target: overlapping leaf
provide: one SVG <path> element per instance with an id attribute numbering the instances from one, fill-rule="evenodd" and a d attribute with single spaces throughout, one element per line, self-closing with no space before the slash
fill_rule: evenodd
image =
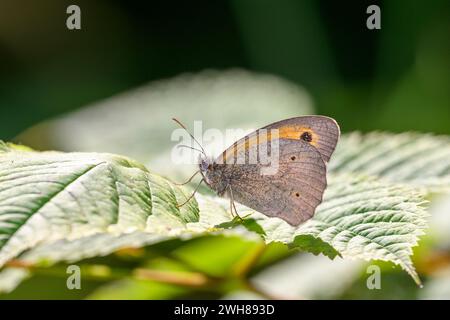
<path id="1" fill-rule="evenodd" d="M 0 156 L 0 265 L 22 254 L 22 259 L 35 262 L 44 259 L 48 261 L 74 261 L 89 257 L 105 255 L 124 247 L 140 247 L 175 237 L 188 238 L 211 232 L 224 232 L 223 227 L 232 219 L 228 212 L 228 202 L 222 199 L 200 195 L 186 206 L 178 208 L 177 204 L 185 201 L 187 193 L 167 180 L 149 172 L 142 165 L 126 158 L 110 154 L 39 152 L 19 150 L 2 144 Z M 400 265 L 418 281 L 410 259 L 411 251 L 425 227 L 424 201 L 421 194 L 410 188 L 359 176 L 342 174 L 332 177 L 326 190 L 324 202 L 320 205 L 314 218 L 298 228 L 293 227 L 278 218 L 268 218 L 258 213 L 252 213 L 252 217 L 261 228 L 261 234 L 266 242 L 278 241 L 316 253 L 321 252 L 331 257 L 338 255 L 345 257 L 388 260 Z M 239 232 L 241 236 L 251 236 L 250 232 L 241 229 L 226 232 Z M 240 206 L 238 210 L 244 215 L 252 211 Z"/>
<path id="2" fill-rule="evenodd" d="M 397 134 L 376 132 L 363 135 L 356 132 L 342 136 L 328 169 L 332 172 L 358 172 L 368 175 L 380 176 L 390 181 L 405 183 L 419 187 L 423 187 L 432 192 L 450 191 L 450 136 L 436 136 L 431 134 L 413 133 L 407 133 Z"/>

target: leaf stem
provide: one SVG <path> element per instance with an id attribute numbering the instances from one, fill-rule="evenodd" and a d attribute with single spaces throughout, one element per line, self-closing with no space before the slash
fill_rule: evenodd
<path id="1" fill-rule="evenodd" d="M 253 250 L 248 254 L 243 257 L 235 266 L 233 272 L 234 275 L 238 277 L 243 278 L 247 275 L 258 261 L 265 251 L 267 245 L 263 242 L 259 242 Z"/>
<path id="2" fill-rule="evenodd" d="M 219 279 L 211 278 L 201 273 L 193 272 L 174 272 L 170 271 L 156 270 L 141 268 L 137 268 L 131 273 L 135 279 L 156 281 L 165 283 L 197 288 L 202 287 L 207 287 L 211 286 L 221 280 Z"/>

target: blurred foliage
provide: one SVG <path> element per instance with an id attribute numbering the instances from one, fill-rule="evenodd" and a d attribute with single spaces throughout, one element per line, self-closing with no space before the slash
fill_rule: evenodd
<path id="1" fill-rule="evenodd" d="M 0 3 L 0 119 L 9 119 L 0 126 L 0 137 L 7 141 L 32 124 L 151 80 L 159 79 L 190 71 L 239 67 L 278 75 L 306 87 L 317 103 L 317 113 L 330 115 L 338 119 L 344 131 L 382 129 L 395 131 L 416 130 L 450 134 L 450 93 L 447 89 L 450 81 L 450 46 L 448 40 L 450 28 L 450 2 L 443 0 L 430 2 L 414 1 L 365 1 L 344 5 L 335 1 L 257 0 L 212 2 L 200 0 L 190 3 L 166 1 L 139 2 L 131 4 L 125 1 L 63 1 L 47 0 L 20 5 L 22 1 L 5 0 Z M 82 9 L 82 31 L 68 31 L 65 26 L 65 9 L 70 4 L 78 4 Z M 382 30 L 370 31 L 365 26 L 366 10 L 368 3 L 379 3 L 382 13 Z"/>
<path id="2" fill-rule="evenodd" d="M 367 261 L 377 259 L 398 264 L 420 285 L 420 280 L 409 256 L 426 226 L 425 196 L 430 189 L 426 181 L 437 177 L 427 175 L 417 182 L 418 188 L 394 184 L 382 179 L 360 175 L 365 171 L 348 170 L 336 175 L 330 174 L 322 202 L 311 219 L 298 226 L 293 226 L 280 219 L 269 217 L 238 204 L 236 208 L 241 215 L 252 214 L 243 224 L 239 218 L 233 218 L 224 199 L 198 195 L 191 201 L 184 189 L 153 173 L 137 162 L 118 155 L 93 153 L 34 152 L 0 142 L 0 268 L 6 265 L 5 273 L 0 273 L 0 291 L 9 291 L 14 287 L 7 284 L 17 281 L 7 275 L 13 272 L 8 266 L 8 261 L 14 260 L 13 264 L 28 265 L 32 274 L 34 267 L 48 267 L 62 261 L 73 262 L 90 257 L 107 255 L 123 248 L 139 248 L 177 237 L 186 240 L 213 232 L 258 239 L 256 253 L 265 251 L 265 243 L 278 242 L 287 244 L 290 248 L 325 255 L 329 257 L 360 258 Z M 220 268 L 217 273 L 229 272 L 239 277 L 249 272 L 255 262 L 252 255 L 233 271 L 221 260 L 240 253 L 240 247 L 227 246 L 222 248 L 220 240 L 216 245 L 211 239 L 209 243 L 201 242 L 202 259 L 189 253 L 183 254 L 183 260 L 200 270 L 205 262 Z M 371 148 L 357 154 L 361 159 L 372 153 Z M 389 155 L 399 159 L 404 151 L 400 150 Z M 402 135 L 391 135 L 390 141 L 401 140 Z M 193 240 L 189 243 L 197 251 L 197 241 Z M 344 146 L 338 154 L 349 154 Z M 205 285 L 215 281 L 204 278 Z M 222 255 L 222 250 L 230 250 L 228 255 Z M 207 272 L 211 276 L 217 277 L 216 273 Z M 445 167 L 450 168 L 450 163 L 444 162 Z M 350 151 L 351 159 L 356 157 Z"/>
<path id="3" fill-rule="evenodd" d="M 160 141 L 173 128 L 169 120 L 171 116 L 179 117 L 189 124 L 194 119 L 207 119 L 209 127 L 219 128 L 262 125 L 275 119 L 312 112 L 336 117 L 344 132 L 359 130 L 420 131 L 450 134 L 450 2 L 446 0 L 427 1 L 361 1 L 345 5 L 337 1 L 255 0 L 213 2 L 205 0 L 190 2 L 155 1 L 130 3 L 125 1 L 47 0 L 31 2 L 4 0 L 0 2 L 0 120 L 0 139 L 25 142 L 36 148 L 56 148 L 64 150 L 116 151 L 136 158 L 175 177 L 178 169 L 166 166 L 168 140 Z M 430 234 L 416 250 L 414 260 L 425 286 L 421 290 L 398 268 L 380 263 L 383 271 L 381 290 L 366 290 L 366 264 L 293 253 L 281 244 L 270 244 L 248 272 L 254 285 L 230 281 L 227 286 L 207 290 L 158 282 L 123 279 L 117 281 L 95 278 L 83 280 L 82 290 L 66 290 L 64 264 L 49 270 L 39 270 L 14 291 L 0 298 L 99 298 L 134 298 L 139 299 L 247 297 L 275 297 L 388 299 L 393 298 L 449 298 L 450 268 L 449 205 L 433 198 Z M 147 265 L 155 269 L 201 271 L 214 276 L 220 276 L 253 255 L 253 245 L 241 239 L 207 238 L 193 241 L 168 241 L 151 247 L 145 253 Z M 150 85 L 158 97 L 167 89 L 168 96 L 191 83 L 196 85 L 195 94 L 158 99 L 152 98 L 153 104 L 142 104 L 138 99 L 135 117 L 121 118 L 129 113 L 130 101 L 113 106 L 107 101 L 96 118 L 89 108 L 46 125 L 40 125 L 15 138 L 21 132 L 33 125 L 151 81 L 206 69 L 227 69 L 236 67 L 278 76 L 307 90 L 293 90 L 289 83 L 276 77 L 268 79 L 239 74 L 244 81 L 231 88 L 233 73 L 225 86 L 216 76 L 186 77 L 173 88 Z M 137 265 L 132 251 L 83 262 L 120 268 Z M 68 31 L 65 26 L 66 6 L 77 3 L 82 9 L 82 31 Z M 365 26 L 367 5 L 380 4 L 382 15 L 382 30 L 370 31 Z M 129 131 L 140 116 L 142 129 L 147 123 L 149 130 Z M 149 122 L 162 124 L 156 136 Z M 129 120 L 110 125 L 110 117 Z M 228 92 L 228 96 L 213 93 L 218 86 L 217 92 Z M 260 88 L 245 97 L 250 88 Z"/>

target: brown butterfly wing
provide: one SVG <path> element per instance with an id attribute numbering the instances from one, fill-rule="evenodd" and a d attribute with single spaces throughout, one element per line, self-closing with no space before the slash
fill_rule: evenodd
<path id="1" fill-rule="evenodd" d="M 280 129 L 280 138 L 298 139 L 299 136 L 302 140 L 302 135 L 306 132 L 311 134 L 311 140 L 309 143 L 317 149 L 325 162 L 328 162 L 331 156 L 334 151 L 340 135 L 340 129 L 337 123 L 334 119 L 324 116 L 302 116 L 276 122 L 263 128 L 266 129 Z"/>
<path id="2" fill-rule="evenodd" d="M 321 155 L 315 148 L 305 141 L 290 139 L 279 139 L 279 163 L 277 172 L 272 175 L 261 175 L 262 164 L 241 164 L 237 165 L 223 164 L 217 168 L 222 171 L 222 177 L 228 180 L 229 186 L 232 190 L 234 200 L 271 217 L 278 217 L 293 225 L 298 225 L 312 217 L 317 206 L 321 203 L 324 190 L 326 186 L 326 167 Z M 240 154 L 251 152 L 258 145 L 253 145 L 247 150 Z"/>
<path id="3" fill-rule="evenodd" d="M 328 162 L 335 148 L 340 135 L 340 129 L 337 123 L 334 119 L 324 116 L 302 116 L 288 119 L 273 123 L 254 132 L 236 142 L 215 160 L 219 163 L 234 163 L 234 159 L 237 157 L 237 153 L 242 152 L 250 146 L 259 142 L 258 137 L 261 133 L 265 134 L 264 129 L 268 131 L 272 129 L 277 129 L 279 133 L 279 139 L 286 139 L 301 140 L 306 142 L 315 147 L 322 157 L 323 161 Z"/>

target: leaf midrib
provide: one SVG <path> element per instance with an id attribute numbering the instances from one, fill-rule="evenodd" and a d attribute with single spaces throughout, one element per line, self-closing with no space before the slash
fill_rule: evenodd
<path id="1" fill-rule="evenodd" d="M 30 213 L 24 221 L 15 231 L 11 233 L 8 239 L 2 244 L 0 244 L 0 250 L 9 243 L 9 242 L 20 229 L 25 225 L 26 225 L 27 221 L 37 213 L 46 205 L 50 202 L 62 192 L 67 189 L 70 185 L 74 183 L 80 178 L 102 164 L 107 163 L 105 162 L 101 162 L 90 166 L 73 179 L 66 184 L 59 190 L 58 190 L 49 196 L 47 201 L 42 203 L 42 204 L 30 212 Z"/>

